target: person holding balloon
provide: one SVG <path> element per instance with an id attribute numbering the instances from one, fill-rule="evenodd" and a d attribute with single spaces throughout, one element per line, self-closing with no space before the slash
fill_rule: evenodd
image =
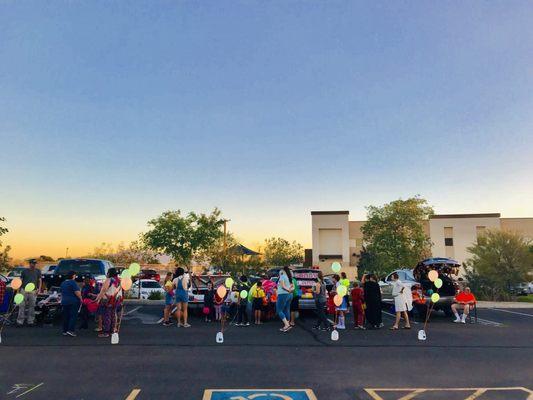
<path id="1" fill-rule="evenodd" d="M 82 302 L 82 298 L 81 291 L 76 281 L 76 273 L 73 271 L 69 271 L 66 275 L 66 280 L 62 282 L 60 286 L 62 311 L 63 315 L 63 330 L 62 332 L 63 336 L 67 336 L 76 337 L 75 328 L 77 319 L 78 311 Z"/>
<path id="2" fill-rule="evenodd" d="M 22 288 L 20 292 L 23 296 L 23 301 L 19 304 L 19 308 L 17 322 L 17 326 L 23 326 L 26 319 L 29 326 L 34 326 L 35 322 L 35 309 L 37 293 L 41 292 L 42 284 L 41 271 L 36 268 L 36 260 L 32 259 L 29 262 L 29 268 L 23 270 L 21 276 L 22 284 Z M 27 313 L 25 312 L 27 307 Z"/>
<path id="3" fill-rule="evenodd" d="M 237 317 L 237 322 L 236 326 L 246 327 L 250 325 L 249 319 L 247 311 L 248 303 L 248 292 L 250 288 L 248 282 L 248 278 L 244 275 L 240 277 L 239 294 L 238 312 Z"/>
<path id="4" fill-rule="evenodd" d="M 110 268 L 108 271 L 107 277 L 96 299 L 103 307 L 102 324 L 102 330 L 97 337 L 108 338 L 114 331 L 116 326 L 118 310 L 122 303 L 123 292 L 116 268 Z"/>
<path id="5" fill-rule="evenodd" d="M 339 275 L 335 274 L 333 278 L 335 285 L 335 294 L 334 301 L 336 306 L 335 310 L 337 318 L 336 329 L 346 329 L 345 324 L 345 314 L 347 310 L 348 306 L 346 298 L 347 291 L 347 287 L 342 283 Z"/>

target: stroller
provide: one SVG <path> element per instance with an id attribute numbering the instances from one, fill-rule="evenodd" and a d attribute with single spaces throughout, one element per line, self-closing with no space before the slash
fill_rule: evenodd
<path id="1" fill-rule="evenodd" d="M 61 295 L 58 287 L 52 287 L 48 293 L 38 295 L 35 312 L 37 321 L 42 324 L 52 324 L 56 318 L 58 318 L 61 314 Z"/>

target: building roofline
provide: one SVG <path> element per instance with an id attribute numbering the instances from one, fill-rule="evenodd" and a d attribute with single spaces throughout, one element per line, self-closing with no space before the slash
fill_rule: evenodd
<path id="1" fill-rule="evenodd" d="M 311 215 L 345 215 L 349 214 L 349 211 L 311 211 Z"/>
<path id="2" fill-rule="evenodd" d="M 498 213 L 482 213 L 478 214 L 439 214 L 433 215 L 428 218 L 432 219 L 449 219 L 470 218 L 500 218 L 502 214 Z"/>

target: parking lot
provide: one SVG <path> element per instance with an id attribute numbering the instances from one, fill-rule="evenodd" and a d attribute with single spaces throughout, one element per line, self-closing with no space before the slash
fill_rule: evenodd
<path id="1" fill-rule="evenodd" d="M 442 314 L 434 314 L 427 330 L 428 341 L 422 342 L 417 339 L 417 331 L 422 324 L 413 324 L 414 330 L 341 331 L 339 342 L 332 342 L 328 333 L 311 330 L 313 314 L 303 313 L 297 327 L 285 334 L 278 332 L 278 322 L 270 322 L 261 326 L 229 327 L 225 332 L 225 344 L 217 344 L 214 338 L 220 326 L 194 318 L 190 329 L 160 326 L 160 310 L 158 306 L 128 304 L 118 345 L 110 345 L 109 339 L 97 339 L 93 331 L 82 331 L 76 339 L 60 336 L 57 326 L 29 328 L 6 327 L 0 347 L 0 399 L 59 399 L 63 400 L 102 399 L 116 400 L 179 399 L 370 399 L 533 399 L 533 309 L 517 309 L 479 310 L 477 324 L 454 324 Z M 387 328 L 392 322 L 392 316 L 384 312 L 384 322 Z"/>

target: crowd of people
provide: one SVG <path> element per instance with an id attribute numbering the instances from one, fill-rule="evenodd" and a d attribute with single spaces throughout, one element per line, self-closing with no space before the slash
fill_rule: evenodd
<path id="1" fill-rule="evenodd" d="M 253 318 L 253 324 L 258 325 L 277 316 L 281 322 L 280 332 L 287 332 L 295 326 L 302 291 L 289 266 L 280 269 L 277 281 L 266 279 L 250 282 L 247 276 L 243 275 L 222 294 L 212 281 L 207 283 L 207 289 L 204 295 L 203 314 L 205 322 L 220 322 L 242 327 L 250 326 Z M 361 281 L 350 282 L 344 273 L 333 275 L 333 287 L 328 288 L 322 272 L 317 270 L 317 278 L 312 290 L 316 313 L 316 321 L 313 328 L 319 330 L 347 329 L 346 316 L 351 312 L 354 329 L 379 329 L 383 327 L 382 314 L 383 301 L 378 277 L 374 274 L 363 275 Z M 122 316 L 124 295 L 119 274 L 115 268 L 109 268 L 105 282 L 98 284 L 94 279 L 86 278 L 80 282 L 73 271 L 68 273 L 60 288 L 63 320 L 62 333 L 66 336 L 76 336 L 76 322 L 80 318 L 80 329 L 88 329 L 90 316 L 94 315 L 96 323 L 95 330 L 99 337 L 108 337 L 117 330 Z M 179 266 L 174 273 L 168 272 L 164 278 L 165 302 L 163 313 L 163 325 L 172 326 L 171 317 L 174 316 L 177 327 L 190 328 L 188 307 L 191 276 Z M 411 329 L 410 317 L 414 312 L 422 318 L 428 314 L 429 303 L 420 284 L 406 285 L 399 280 L 397 274 L 392 274 L 392 295 L 394 300 L 395 322 L 389 329 L 397 331 L 403 318 L 403 329 Z M 31 292 L 20 291 L 24 298 L 19 306 L 17 325 L 22 326 L 26 320 L 29 326 L 35 325 L 35 311 L 36 295 L 42 288 L 41 276 L 33 261 L 28 268 L 22 272 L 22 289 L 30 282 L 38 289 Z M 451 307 L 456 323 L 465 323 L 469 312 L 477 300 L 467 287 L 457 293 Z M 5 292 L 5 287 L 0 286 L 0 296 Z M 335 298 L 342 292 L 341 302 Z"/>

